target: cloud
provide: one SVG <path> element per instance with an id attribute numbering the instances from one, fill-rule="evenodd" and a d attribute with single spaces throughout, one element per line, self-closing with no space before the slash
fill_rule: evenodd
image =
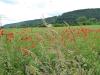
<path id="1" fill-rule="evenodd" d="M 0 13 L 1 17 L 2 15 L 6 16 L 6 18 L 2 18 L 2 21 L 3 25 L 8 23 L 12 23 L 26 20 L 37 19 L 42 17 L 43 14 L 44 16 L 45 17 L 54 16 L 55 14 L 55 16 L 64 13 L 62 12 L 66 12 L 79 9 L 92 8 L 98 8 L 100 7 L 100 3 L 99 5 L 100 1 L 98 0 L 0 0 Z"/>

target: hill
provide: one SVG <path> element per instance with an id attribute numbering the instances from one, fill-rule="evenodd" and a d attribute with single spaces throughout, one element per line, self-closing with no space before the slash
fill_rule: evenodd
<path id="1" fill-rule="evenodd" d="M 94 21 L 97 22 L 100 24 L 99 22 L 100 20 L 100 8 L 95 8 L 93 9 L 82 9 L 68 12 L 64 13 L 61 15 L 57 16 L 49 17 L 45 19 L 47 23 L 54 24 L 63 24 L 63 21 L 65 21 L 69 23 L 71 25 L 75 25 L 79 23 L 77 22 L 82 20 L 83 21 L 87 21 L 87 20 L 89 21 L 83 24 L 91 24 L 88 22 L 96 20 Z M 43 26 L 43 24 L 42 19 L 37 19 L 33 20 L 31 20 L 15 23 L 11 24 L 7 24 L 3 26 L 6 28 L 11 27 L 34 27 Z"/>

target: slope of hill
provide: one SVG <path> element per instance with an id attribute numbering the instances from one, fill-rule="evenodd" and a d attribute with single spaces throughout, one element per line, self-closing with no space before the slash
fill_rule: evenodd
<path id="1" fill-rule="evenodd" d="M 16 23 L 8 24 L 7 24 L 2 27 L 7 28 L 12 27 L 10 28 L 17 27 L 36 27 L 44 25 L 43 24 L 42 19 L 36 19 L 34 20 L 30 20 Z M 57 18 L 55 15 L 54 17 L 50 17 L 46 18 L 46 22 L 49 23 L 53 23 L 51 24 L 55 23 L 55 22 Z"/>
<path id="2" fill-rule="evenodd" d="M 77 24 L 77 19 L 82 16 L 85 16 L 88 20 L 90 18 L 94 18 L 99 21 L 100 21 L 100 8 L 96 8 L 92 9 L 82 9 L 68 12 L 62 14 L 62 15 L 51 17 L 49 17 L 45 19 L 47 23 L 56 24 L 62 24 L 63 22 L 64 21 L 65 21 L 72 25 L 73 24 Z M 42 26 L 43 24 L 42 19 L 37 19 L 35 20 L 30 20 L 16 23 L 11 24 L 7 24 L 3 26 L 5 27 L 33 27 Z"/>
<path id="3" fill-rule="evenodd" d="M 100 8 L 96 8 L 94 9 L 85 9 L 77 10 L 65 13 L 64 13 L 60 16 L 58 17 L 57 22 L 59 23 L 63 23 L 61 22 L 66 21 L 71 24 L 74 23 L 76 23 L 76 20 L 80 17 L 84 16 L 88 18 L 86 19 L 93 18 L 97 18 L 95 19 L 100 20 Z"/>

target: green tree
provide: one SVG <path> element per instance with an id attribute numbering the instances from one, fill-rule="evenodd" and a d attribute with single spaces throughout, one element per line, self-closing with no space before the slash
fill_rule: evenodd
<path id="1" fill-rule="evenodd" d="M 97 19 L 95 18 L 91 18 L 88 20 L 90 24 L 96 24 L 97 23 Z"/>
<path id="2" fill-rule="evenodd" d="M 83 16 L 82 16 L 77 19 L 77 23 L 80 25 L 85 25 L 89 22 L 88 21 L 87 17 Z"/>

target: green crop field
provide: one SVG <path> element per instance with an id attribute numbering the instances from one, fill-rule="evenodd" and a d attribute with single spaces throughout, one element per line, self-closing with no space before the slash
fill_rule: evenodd
<path id="1" fill-rule="evenodd" d="M 16 28 L 0 29 L 0 75 L 100 75 L 100 25 L 94 25 L 90 26 L 86 26 L 60 27 L 49 27 L 31 28 Z"/>

